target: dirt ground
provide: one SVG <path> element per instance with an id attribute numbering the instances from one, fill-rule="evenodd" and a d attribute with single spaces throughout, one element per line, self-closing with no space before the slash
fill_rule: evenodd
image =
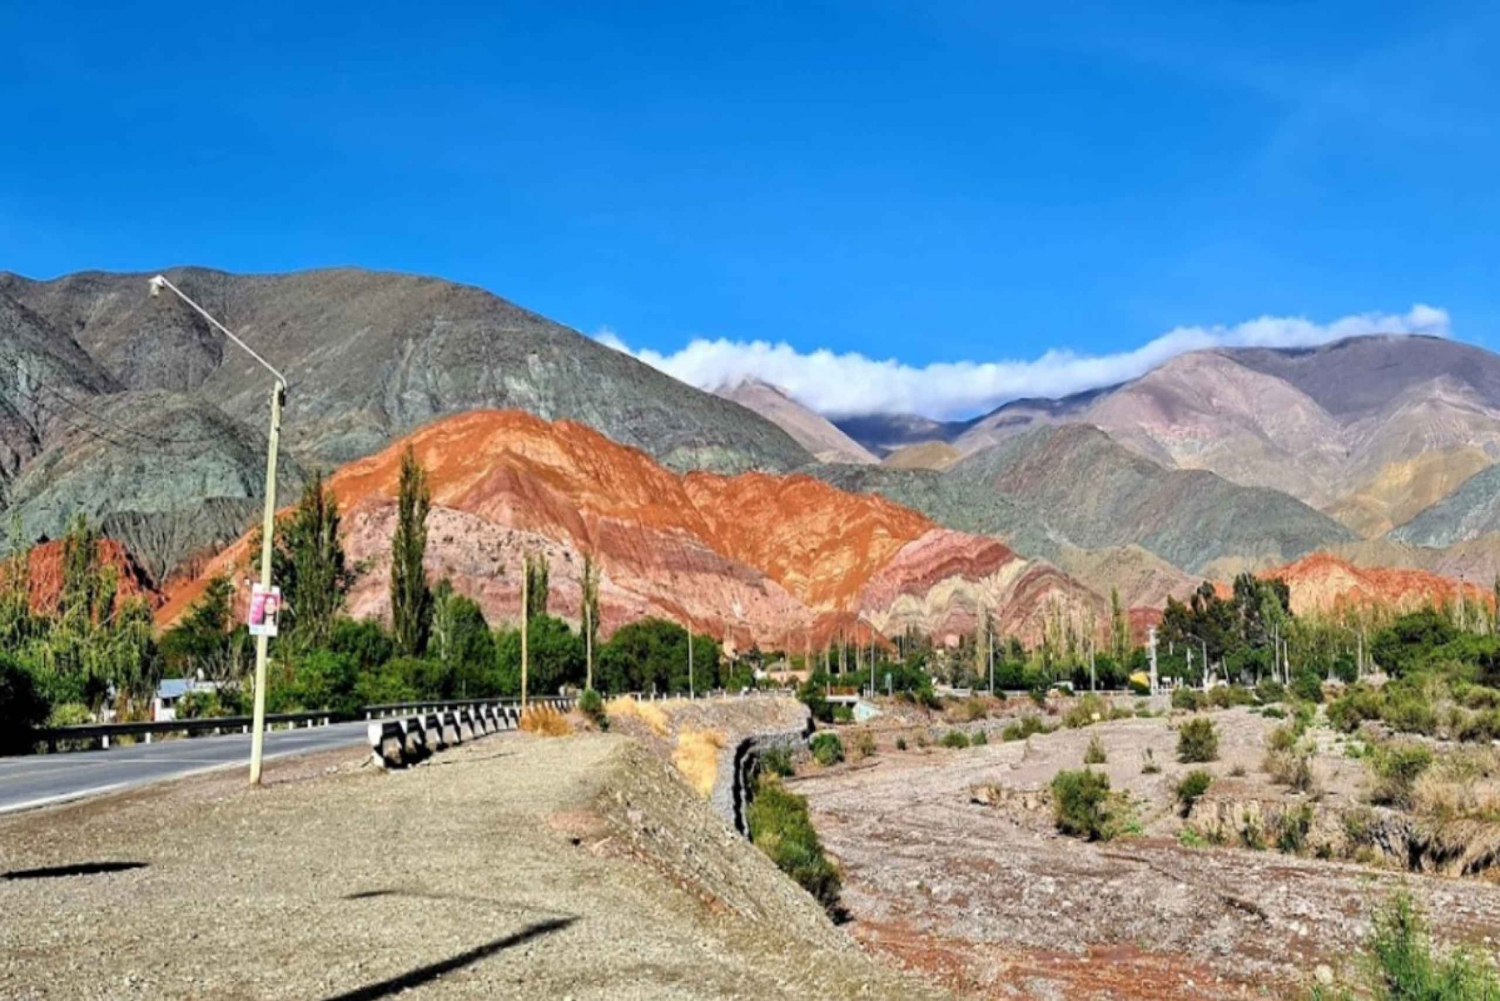
<path id="1" fill-rule="evenodd" d="M 620 735 L 589 734 L 553 739 L 511 733 L 463 746 L 407 771 L 382 773 L 346 751 L 270 763 L 267 787 L 251 791 L 237 771 L 0 819 L 0 997 L 9 999 L 308 998 L 359 1001 L 388 997 L 574 999 L 946 998 L 946 992 L 917 982 L 868 957 L 811 899 L 725 823 L 660 758 Z"/>
<path id="2" fill-rule="evenodd" d="M 1179 844 L 1175 785 L 1190 768 L 1205 767 L 1216 776 L 1210 795 L 1231 803 L 1291 796 L 1260 771 L 1265 736 L 1277 722 L 1236 708 L 1211 714 L 1220 732 L 1220 760 L 1207 765 L 1181 765 L 1175 759 L 1178 718 L 1130 718 L 1003 743 L 965 749 L 919 748 L 907 730 L 908 751 L 893 748 L 900 728 L 876 722 L 877 754 L 799 776 L 791 786 L 809 798 L 816 829 L 845 872 L 844 903 L 854 917 L 849 929 L 868 947 L 967 995 L 1011 999 L 1193 999 L 1298 997 L 1316 974 L 1345 974 L 1369 931 L 1371 910 L 1402 886 L 1429 912 L 1438 940 L 1464 940 L 1489 953 L 1500 943 L 1500 886 L 1490 881 L 1434 877 L 1243 848 L 1187 848 Z M 1058 770 L 1080 768 L 1090 739 L 1097 735 L 1105 748 L 1112 789 L 1128 791 L 1142 834 L 1105 843 L 1088 843 L 1056 833 L 1045 789 Z M 1346 756 L 1342 739 L 1321 728 L 1314 766 L 1321 809 L 1357 802 L 1368 780 L 1364 763 Z M 1148 748 L 1161 772 L 1142 774 Z"/>

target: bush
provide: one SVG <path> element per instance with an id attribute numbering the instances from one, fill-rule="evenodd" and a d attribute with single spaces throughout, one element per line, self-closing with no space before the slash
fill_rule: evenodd
<path id="1" fill-rule="evenodd" d="M 1099 737 L 1096 733 L 1091 739 L 1084 755 L 1083 761 L 1085 765 L 1103 764 L 1107 762 L 1107 754 Z"/>
<path id="2" fill-rule="evenodd" d="M 1299 699 L 1316 704 L 1323 702 L 1322 680 L 1314 671 L 1304 671 L 1297 674 L 1292 680 L 1291 691 Z"/>
<path id="3" fill-rule="evenodd" d="M 1051 782 L 1055 822 L 1058 830 L 1065 834 L 1090 840 L 1108 840 L 1110 833 L 1109 797 L 1110 785 L 1108 776 L 1086 769 L 1079 771 L 1060 771 Z"/>
<path id="4" fill-rule="evenodd" d="M 751 839 L 778 867 L 812 895 L 831 913 L 837 913 L 841 879 L 836 869 L 826 856 L 810 820 L 806 799 L 786 790 L 776 778 L 765 777 L 761 781 L 746 814 Z"/>
<path id="5" fill-rule="evenodd" d="M 582 714 L 602 730 L 608 729 L 608 718 L 606 714 L 602 697 L 598 692 L 591 688 L 587 688 L 581 692 L 578 698 L 577 707 Z"/>
<path id="6" fill-rule="evenodd" d="M 1214 708 L 1225 709 L 1240 706 L 1254 705 L 1256 701 L 1255 695 L 1247 688 L 1237 685 L 1223 685 L 1211 689 L 1207 694 L 1207 704 Z"/>
<path id="7" fill-rule="evenodd" d="M 845 704 L 837 704 L 833 706 L 831 713 L 832 721 L 836 723 L 846 724 L 853 722 L 853 715 L 851 707 Z"/>
<path id="8" fill-rule="evenodd" d="M 846 760 L 843 744 L 838 735 L 830 732 L 822 732 L 813 736 L 809 744 L 810 750 L 814 759 L 821 765 L 827 767 Z"/>
<path id="9" fill-rule="evenodd" d="M 1287 786 L 1298 792 L 1311 792 L 1315 783 L 1311 763 L 1310 749 L 1289 746 L 1284 748 L 1270 750 L 1263 761 L 1263 768 L 1273 782 Z"/>
<path id="10" fill-rule="evenodd" d="M 782 777 L 791 777 L 795 772 L 791 753 L 786 747 L 772 747 L 760 753 L 759 758 L 759 766 L 763 772 Z"/>
<path id="11" fill-rule="evenodd" d="M 1489 1001 L 1500 996 L 1500 981 L 1491 962 L 1460 948 L 1445 954 L 1434 952 L 1424 918 L 1407 895 L 1398 893 L 1375 915 L 1374 928 L 1366 946 L 1366 961 L 1363 965 L 1365 984 L 1370 996 L 1388 1001 Z M 1316 985 L 1309 995 L 1310 1001 L 1345 1001 L 1355 996 L 1346 989 Z"/>
<path id="12" fill-rule="evenodd" d="M 40 693 L 30 672 L 18 660 L 0 653 L 0 754 L 25 753 L 32 749 L 32 731 L 46 720 L 49 706 Z"/>
<path id="13" fill-rule="evenodd" d="M 970 740 L 971 746 L 983 746 L 988 744 L 988 738 L 986 730 L 980 729 L 974 733 Z"/>
<path id="14" fill-rule="evenodd" d="M 943 736 L 940 741 L 940 745 L 948 748 L 961 749 L 970 747 L 970 741 L 968 737 L 964 732 L 957 730 L 949 730 Z"/>
<path id="15" fill-rule="evenodd" d="M 989 713 L 989 705 L 985 699 L 977 697 L 970 697 L 961 704 L 959 714 L 964 721 L 973 722 L 986 718 Z"/>
<path id="16" fill-rule="evenodd" d="M 1109 705 L 1098 695 L 1090 693 L 1079 698 L 1063 717 L 1063 724 L 1069 728 L 1081 728 L 1109 718 L 1110 712 Z"/>
<path id="17" fill-rule="evenodd" d="M 1275 820 L 1274 827 L 1275 840 L 1278 851 L 1289 854 L 1300 854 L 1306 847 L 1307 837 L 1311 830 L 1313 819 L 1313 812 L 1310 804 L 1304 803 L 1299 808 L 1282 812 Z"/>
<path id="18" fill-rule="evenodd" d="M 1203 707 L 1205 701 L 1202 693 L 1190 688 L 1180 687 L 1173 691 L 1171 702 L 1172 708 L 1191 712 L 1196 711 Z"/>
<path id="19" fill-rule="evenodd" d="M 1285 697 L 1285 687 L 1278 681 L 1270 679 L 1259 681 L 1255 688 L 1256 699 L 1263 705 L 1267 705 L 1283 701 Z"/>
<path id="20" fill-rule="evenodd" d="M 1374 757 L 1374 770 L 1378 780 L 1370 796 L 1373 802 L 1408 808 L 1412 802 L 1412 791 L 1417 779 L 1430 767 L 1433 761 L 1432 752 L 1423 745 L 1412 743 L 1393 743 L 1377 748 Z"/>
<path id="21" fill-rule="evenodd" d="M 1031 735 L 1049 732 L 1039 716 L 1029 715 L 1009 723 L 1002 731 L 1002 740 L 1007 742 L 1026 739 Z"/>
<path id="22" fill-rule="evenodd" d="M 854 746 L 855 750 L 861 758 L 873 756 L 876 752 L 876 743 L 872 734 L 867 731 L 862 731 L 854 737 Z"/>
<path id="23" fill-rule="evenodd" d="M 895 745 L 897 751 L 906 751 L 908 746 L 904 736 L 896 738 Z"/>
<path id="24" fill-rule="evenodd" d="M 1344 732 L 1354 732 L 1364 722 L 1381 718 L 1384 702 L 1383 692 L 1361 682 L 1348 687 L 1344 693 L 1330 702 L 1326 710 L 1330 725 Z"/>
<path id="25" fill-rule="evenodd" d="M 1194 769 L 1186 774 L 1178 783 L 1175 790 L 1176 797 L 1181 807 L 1181 815 L 1186 818 L 1190 813 L 1196 801 L 1204 795 L 1212 783 L 1213 777 L 1208 771 L 1201 769 Z"/>
<path id="26" fill-rule="evenodd" d="M 1211 720 L 1206 718 L 1196 718 L 1185 722 L 1179 730 L 1177 754 L 1178 760 L 1183 763 L 1200 763 L 1214 761 L 1218 756 L 1218 737 L 1216 728 Z"/>
<path id="27" fill-rule="evenodd" d="M 1291 751 L 1296 744 L 1298 737 L 1295 727 L 1290 725 L 1282 725 L 1273 729 L 1270 734 L 1267 743 L 1268 748 L 1273 751 Z"/>

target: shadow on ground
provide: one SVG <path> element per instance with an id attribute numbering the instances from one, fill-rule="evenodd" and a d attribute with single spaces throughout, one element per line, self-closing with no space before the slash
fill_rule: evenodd
<path id="1" fill-rule="evenodd" d="M 0 874 L 0 880 L 16 881 L 21 880 L 55 878 L 80 875 L 91 875 L 132 870 L 147 867 L 148 863 L 129 861 L 108 861 L 78 863 L 60 866 L 11 871 Z"/>
<path id="2" fill-rule="evenodd" d="M 389 979 L 329 997 L 324 1001 L 370 1001 L 395 995 L 424 984 L 490 956 L 538 937 L 558 931 L 574 923 L 579 918 L 570 916 L 563 918 L 551 919 L 526 926 L 522 930 L 435 963 L 417 968 Z M 366 899 L 384 894 L 377 892 L 356 895 L 356 899 Z"/>

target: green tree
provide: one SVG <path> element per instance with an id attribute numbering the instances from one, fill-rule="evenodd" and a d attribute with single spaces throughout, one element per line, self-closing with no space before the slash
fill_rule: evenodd
<path id="1" fill-rule="evenodd" d="M 549 566 L 546 557 L 539 553 L 528 553 L 525 560 L 525 586 L 527 590 L 526 600 L 528 617 L 534 618 L 538 616 L 546 615 L 549 596 Z"/>
<path id="2" fill-rule="evenodd" d="M 599 618 L 599 586 L 600 580 L 599 569 L 589 554 L 585 553 L 582 573 L 580 618 L 581 628 L 584 637 L 586 672 L 586 688 L 593 688 L 593 670 L 598 644 Z"/>
<path id="3" fill-rule="evenodd" d="M 1116 663 L 1123 662 L 1130 647 L 1130 631 L 1128 619 L 1123 609 L 1117 587 L 1111 587 L 1111 655 Z"/>
<path id="4" fill-rule="evenodd" d="M 432 626 L 428 652 L 443 668 L 447 678 L 447 694 L 457 698 L 478 697 L 496 694 L 492 673 L 496 655 L 493 636 L 478 604 L 453 590 L 452 581 L 445 577 L 434 590 Z"/>
<path id="5" fill-rule="evenodd" d="M 9 654 L 0 652 L 0 754 L 22 753 L 30 749 L 31 741 L 31 730 L 44 722 L 49 714 L 47 701 L 38 690 L 30 671 L 18 660 Z"/>
<path id="6" fill-rule="evenodd" d="M 582 683 L 584 673 L 583 638 L 571 631 L 565 622 L 548 614 L 531 617 L 528 624 L 528 690 L 537 693 L 556 693 L 562 685 Z M 499 694 L 512 695 L 520 692 L 520 630 L 515 629 L 502 631 L 495 640 Z"/>
<path id="7" fill-rule="evenodd" d="M 427 536 L 426 524 L 431 501 L 426 473 L 409 445 L 402 457 L 399 488 L 397 522 L 392 544 L 391 596 L 393 633 L 396 648 L 402 655 L 415 656 L 425 651 L 431 616 L 431 596 L 424 565 Z"/>
<path id="8" fill-rule="evenodd" d="M 340 516 L 337 499 L 326 487 L 321 473 L 317 473 L 305 486 L 298 503 L 290 517 L 278 524 L 279 548 L 285 548 L 287 564 L 279 581 L 290 624 L 285 645 L 305 649 L 326 644 L 335 617 L 341 608 L 353 580 L 339 536 Z"/>

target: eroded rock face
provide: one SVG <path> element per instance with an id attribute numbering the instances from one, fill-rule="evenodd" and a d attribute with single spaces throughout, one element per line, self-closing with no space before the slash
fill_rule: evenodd
<path id="1" fill-rule="evenodd" d="M 1282 567 L 1265 571 L 1257 576 L 1282 579 L 1288 584 L 1292 612 L 1297 615 L 1364 607 L 1410 610 L 1431 604 L 1440 605 L 1457 602 L 1461 591 L 1464 601 L 1474 608 L 1492 608 L 1494 596 L 1490 590 L 1424 570 L 1408 568 L 1358 567 L 1338 557 L 1320 551 Z M 1227 593 L 1227 586 L 1220 584 L 1219 591 Z"/>
<path id="2" fill-rule="evenodd" d="M 31 608 L 34 613 L 47 614 L 56 609 L 63 590 L 63 540 L 53 540 L 33 547 L 29 553 L 29 576 Z M 151 583 L 121 543 L 110 539 L 100 539 L 97 544 L 99 564 L 116 574 L 116 598 L 123 599 L 143 598 L 154 608 L 162 604 L 163 597 L 151 587 Z"/>
<path id="3" fill-rule="evenodd" d="M 615 443 L 581 423 L 545 421 L 519 411 L 474 411 L 429 425 L 380 453 L 345 466 L 328 481 L 344 512 L 347 555 L 364 569 L 348 604 L 355 616 L 388 615 L 389 550 L 401 457 L 408 444 L 429 475 L 434 506 L 429 519 L 427 569 L 433 580 L 450 577 L 458 591 L 476 599 L 492 623 L 518 619 L 522 559 L 526 552 L 542 553 L 550 563 L 551 613 L 576 622 L 579 615 L 583 558 L 588 553 L 601 569 L 601 626 L 604 634 L 648 614 L 692 623 L 696 629 L 762 646 L 819 647 L 835 636 L 868 644 L 913 625 L 925 631 L 971 632 L 984 608 L 1006 632 L 1034 642 L 1046 614 L 1071 616 L 1077 627 L 1108 622 L 1101 599 L 1048 564 L 1027 561 L 992 539 L 940 529 L 924 516 L 878 496 L 845 493 L 818 479 L 800 475 L 671 473 L 639 450 Z M 176 617 L 202 588 L 199 582 L 176 593 L 162 618 Z M 219 572 L 245 558 L 243 542 L 215 559 L 205 574 Z"/>

